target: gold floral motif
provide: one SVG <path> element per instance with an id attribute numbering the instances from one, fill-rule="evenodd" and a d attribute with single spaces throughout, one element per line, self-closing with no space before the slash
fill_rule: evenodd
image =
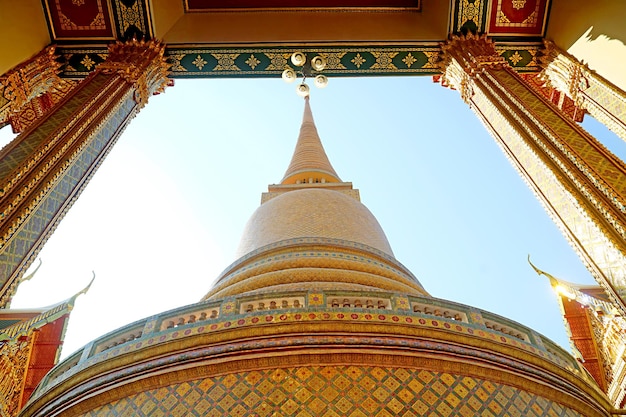
<path id="1" fill-rule="evenodd" d="M 172 64 L 171 70 L 174 71 L 187 71 L 185 67 L 181 65 L 181 60 L 186 56 L 183 54 L 173 54 L 175 55 L 170 55 L 169 58 Z"/>
<path id="2" fill-rule="evenodd" d="M 440 55 L 438 51 L 422 51 L 423 54 L 426 55 L 428 61 L 422 66 L 423 69 L 436 68 L 440 67 L 439 66 Z"/>
<path id="3" fill-rule="evenodd" d="M 398 68 L 393 64 L 392 60 L 398 55 L 398 52 L 372 52 L 377 61 L 372 65 L 371 69 L 389 69 L 394 70 Z"/>
<path id="4" fill-rule="evenodd" d="M 22 395 L 22 389 L 21 382 L 25 379 L 28 362 L 32 345 L 29 341 L 11 341 L 0 344 L 0 397 L 4 399 L 0 405 L 0 415 L 11 417 L 16 416 L 20 407 L 20 402 Z"/>
<path id="5" fill-rule="evenodd" d="M 105 23 L 104 16 L 102 13 L 98 13 L 90 24 L 91 27 L 96 28 L 103 28 L 105 27 Z"/>
<path id="6" fill-rule="evenodd" d="M 289 67 L 287 61 L 290 56 L 290 53 L 267 53 L 267 55 L 270 60 L 270 64 L 265 70 L 283 70 Z"/>
<path id="7" fill-rule="evenodd" d="M 530 26 L 534 26 L 537 22 L 537 13 L 538 12 L 534 11 L 521 23 L 524 25 Z"/>
<path id="8" fill-rule="evenodd" d="M 309 306 L 318 305 L 323 305 L 324 303 L 324 295 L 321 293 L 312 293 L 308 295 L 308 302 Z"/>
<path id="9" fill-rule="evenodd" d="M 134 25 L 140 28 L 144 25 L 141 24 L 141 14 L 139 8 L 139 1 L 136 1 L 131 7 L 127 7 L 122 1 L 117 2 L 120 12 L 122 19 L 123 25 L 123 29 L 126 29 L 129 25 Z"/>
<path id="10" fill-rule="evenodd" d="M 245 62 L 250 68 L 254 70 L 261 62 L 253 55 L 255 54 L 251 54 L 250 56 Z"/>
<path id="11" fill-rule="evenodd" d="M 586 110 L 596 119 L 602 123 L 624 140 L 626 140 L 626 94 L 583 64 L 567 52 L 560 49 L 552 41 L 544 41 L 545 51 L 541 59 L 543 68 L 542 77 L 548 80 L 552 86 L 572 99 L 578 105 Z"/>
<path id="12" fill-rule="evenodd" d="M 87 55 L 86 54 L 82 61 L 81 59 L 81 63 L 87 70 L 91 70 L 91 69 L 95 64 L 95 62 Z"/>
<path id="13" fill-rule="evenodd" d="M 486 91 L 472 102 L 493 127 L 494 136 L 515 156 L 521 175 L 540 192 L 550 214 L 587 265 L 595 265 L 589 270 L 623 310 L 625 283 L 623 245 L 624 230 L 621 212 L 626 205 L 616 191 L 624 182 L 624 177 L 617 174 L 611 162 L 600 153 L 589 137 L 573 127 L 559 113 L 545 110 L 545 104 L 536 98 L 533 91 L 506 69 L 485 71 L 479 80 L 489 79 L 489 83 L 481 82 Z M 532 134 L 528 140 L 520 135 L 519 131 L 530 132 L 534 131 L 526 127 L 529 120 L 539 129 L 537 134 Z M 537 154 L 543 154 L 555 162 L 551 169 L 542 163 Z M 503 98 L 503 94 L 514 98 L 511 104 Z M 490 114 L 488 107 L 495 105 L 500 106 Z M 557 173 L 570 178 L 566 184 Z M 486 93 L 497 99 L 486 98 Z M 542 168 L 534 170 L 534 164 Z M 541 113 L 541 120 L 535 118 Z M 498 121 L 505 126 L 497 126 Z"/>
<path id="14" fill-rule="evenodd" d="M 61 29 L 68 30 L 77 30 L 78 26 L 72 22 L 69 18 L 59 11 L 59 20 L 61 24 Z"/>
<path id="15" fill-rule="evenodd" d="M 512 0 L 513 9 L 514 8 L 517 10 L 523 9 L 525 7 L 526 1 L 527 0 Z"/>
<path id="16" fill-rule="evenodd" d="M 211 54 L 216 58 L 218 62 L 214 70 L 221 71 L 239 71 L 240 69 L 236 66 L 234 61 L 240 54 Z"/>
<path id="17" fill-rule="evenodd" d="M 192 62 L 199 70 L 202 70 L 203 68 L 208 62 L 201 57 L 201 55 L 197 55 L 196 59 Z"/>
<path id="18" fill-rule="evenodd" d="M 482 13 L 485 6 L 486 1 L 482 0 L 476 0 L 472 2 L 468 0 L 461 0 L 459 3 L 459 12 L 458 16 L 457 25 L 459 28 L 469 21 L 473 22 L 479 30 L 482 26 Z"/>
<path id="19" fill-rule="evenodd" d="M 531 55 L 531 59 L 527 66 L 539 66 L 539 64 L 537 61 L 537 50 L 535 49 L 528 49 L 527 52 Z"/>
<path id="20" fill-rule="evenodd" d="M 515 53 L 508 57 L 510 58 L 507 58 L 511 61 L 514 66 L 518 64 L 523 58 L 522 57 L 517 50 Z"/>
<path id="21" fill-rule="evenodd" d="M 417 62 L 417 60 L 415 57 L 414 58 L 410 52 L 409 52 L 406 57 L 401 60 L 406 64 L 409 69 L 413 63 Z"/>
<path id="22" fill-rule="evenodd" d="M 146 33 L 146 28 L 144 24 L 142 16 L 144 11 L 142 5 L 144 2 L 136 0 L 132 6 L 126 6 L 123 1 L 115 0 L 117 12 L 117 16 L 119 23 L 119 32 L 124 33 L 132 25 L 139 29 L 141 32 Z"/>
<path id="23" fill-rule="evenodd" d="M 350 61 L 358 68 L 360 68 L 366 61 L 366 59 L 361 56 L 360 53 L 355 54 L 357 55 Z"/>
<path id="24" fill-rule="evenodd" d="M 72 4 L 76 6 L 81 6 L 85 4 L 85 0 L 72 0 Z"/>
<path id="25" fill-rule="evenodd" d="M 509 24 L 511 23 L 507 16 L 501 11 L 500 10 L 497 14 L 497 22 L 500 23 Z"/>
<path id="26" fill-rule="evenodd" d="M 337 69 L 346 69 L 346 67 L 341 63 L 341 59 L 346 55 L 346 52 L 337 53 L 333 52 L 334 53 L 319 53 L 327 60 L 326 69 L 336 70 Z"/>

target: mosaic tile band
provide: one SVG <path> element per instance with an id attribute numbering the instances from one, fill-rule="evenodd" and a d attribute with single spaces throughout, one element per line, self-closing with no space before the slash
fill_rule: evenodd
<path id="1" fill-rule="evenodd" d="M 307 366 L 234 373 L 182 383 L 145 391 L 111 403 L 81 415 L 81 417 L 112 416 L 192 416 L 317 417 L 359 417 L 372 416 L 381 417 L 402 416 L 406 417 L 427 416 L 437 417 L 458 416 L 481 416 L 574 417 L 580 414 L 557 403 L 523 390 L 477 378 L 417 369 L 356 366 Z"/>

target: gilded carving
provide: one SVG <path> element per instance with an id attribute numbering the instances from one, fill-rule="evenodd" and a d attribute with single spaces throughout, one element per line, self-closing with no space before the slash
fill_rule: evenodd
<path id="1" fill-rule="evenodd" d="M 139 0 L 125 1 L 117 0 L 113 0 L 115 7 L 118 23 L 119 21 L 118 31 L 120 36 L 124 36 L 132 27 L 136 28 L 145 36 L 150 36 L 150 28 L 146 27 L 144 19 L 145 11 L 143 6 L 144 2 Z"/>
<path id="2" fill-rule="evenodd" d="M 19 410 L 28 362 L 32 345 L 32 341 L 27 338 L 20 340 L 11 340 L 0 343 L 0 398 L 4 401 L 0 401 L 0 416 L 5 417 L 13 417 L 17 416 Z"/>
<path id="3" fill-rule="evenodd" d="M 181 60 L 186 56 L 183 54 L 171 54 L 170 56 L 169 54 L 169 59 L 172 65 L 171 68 L 172 71 L 186 71 L 186 70 L 183 65 L 182 67 Z"/>
<path id="4" fill-rule="evenodd" d="M 60 63 L 56 61 L 56 52 L 54 46 L 49 46 L 28 61 L 11 70 L 4 75 L 0 77 L 0 93 L 2 96 L 0 99 L 0 124 L 9 121 L 11 114 L 20 112 L 33 99 L 53 89 L 64 82 L 57 76 L 60 69 Z"/>
<path id="5" fill-rule="evenodd" d="M 429 51 L 423 51 L 424 55 L 426 55 L 428 61 L 424 64 L 423 68 L 439 68 L 439 52 Z"/>
<path id="6" fill-rule="evenodd" d="M 120 42 L 110 45 L 108 59 L 97 67 L 105 73 L 116 72 L 135 87 L 135 100 L 141 108 L 146 104 L 150 95 L 163 91 L 168 84 L 169 65 L 164 57 L 164 45 L 156 41 L 142 41 L 133 40 L 124 43 Z"/>
<path id="7" fill-rule="evenodd" d="M 553 218 L 585 263 L 592 274 L 622 308 L 626 309 L 626 225 L 623 220 L 626 209 L 626 165 L 610 154 L 590 135 L 568 120 L 566 115 L 550 105 L 527 84 L 496 54 L 492 43 L 484 38 L 469 37 L 454 38 L 442 46 L 442 67 L 444 81 L 461 92 L 461 97 L 477 111 L 513 163 L 540 198 Z M 586 92 L 590 81 L 585 72 L 566 71 L 560 66 L 559 70 L 568 75 L 566 88 Z"/>
<path id="8" fill-rule="evenodd" d="M 492 40 L 488 39 L 486 35 L 477 36 L 470 33 L 466 35 L 457 36 L 453 35 L 450 40 L 441 45 L 441 59 L 440 66 L 444 72 L 450 60 L 454 59 L 460 64 L 462 69 L 472 77 L 487 68 L 508 67 L 505 59 L 496 53 L 495 46 Z"/>
<path id="9" fill-rule="evenodd" d="M 485 7 L 487 2 L 482 0 L 475 0 L 470 2 L 469 0 L 461 0 L 458 5 L 459 9 L 457 17 L 456 28 L 458 30 L 469 22 L 472 22 L 478 32 L 483 31 L 483 16 Z"/>
<path id="10" fill-rule="evenodd" d="M 470 33 L 469 34 L 460 36 L 454 36 L 447 42 L 441 45 L 442 52 L 439 65 L 443 74 L 442 83 L 460 91 L 462 99 L 470 105 L 470 100 L 474 93 L 473 79 L 486 68 L 491 67 L 503 67 L 508 65 L 505 59 L 496 53 L 494 43 L 485 36 L 477 36 Z"/>
<path id="11" fill-rule="evenodd" d="M 120 122 L 131 116 L 144 105 L 152 94 L 162 91 L 167 84 L 168 65 L 163 56 L 164 46 L 157 42 L 131 41 L 124 44 L 119 43 L 111 45 L 108 60 L 98 66 L 95 72 L 77 92 L 89 98 L 69 112 L 58 114 L 60 118 L 68 121 L 57 126 L 54 131 L 46 132 L 37 129 L 21 139 L 39 144 L 26 155 L 15 158 L 5 158 L 8 162 L 0 166 L 0 212 L 2 216 L 0 223 L 0 255 L 17 239 L 27 239 L 26 245 L 41 245 L 46 238 L 38 239 L 39 234 L 28 237 L 19 234 L 22 227 L 38 212 L 40 204 L 48 199 L 50 190 L 63 180 L 68 170 L 74 165 L 100 132 L 101 127 L 116 110 L 126 105 L 125 97 L 132 96 L 137 105 L 129 109 Z M 13 256 L 2 263 L 2 269 L 11 268 L 2 278 L 2 292 L 9 290 L 11 285 L 25 268 L 19 256 Z M 49 211 L 45 218 L 40 218 L 41 225 L 57 221 L 55 211 Z M 5 155 L 13 152 L 14 147 L 10 146 L 4 149 Z M 70 201 L 57 203 L 63 208 Z M 40 248 L 33 248 L 33 254 Z M 22 268 L 15 269 L 19 264 Z"/>
<path id="12" fill-rule="evenodd" d="M 541 75 L 552 86 L 572 99 L 580 107 L 586 110 L 595 118 L 601 122 L 621 138 L 626 141 L 626 94 L 614 85 L 590 69 L 587 65 L 580 62 L 573 56 L 557 47 L 552 41 L 544 40 L 545 50 L 541 61 L 543 68 Z"/>

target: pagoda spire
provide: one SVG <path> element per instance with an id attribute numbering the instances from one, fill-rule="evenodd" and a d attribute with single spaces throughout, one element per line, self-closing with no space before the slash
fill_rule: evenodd
<path id="1" fill-rule="evenodd" d="M 310 182 L 341 182 L 336 172 L 330 163 L 322 144 L 315 125 L 309 103 L 308 95 L 305 99 L 305 105 L 302 123 L 297 143 L 289 166 L 280 184 L 292 184 Z"/>

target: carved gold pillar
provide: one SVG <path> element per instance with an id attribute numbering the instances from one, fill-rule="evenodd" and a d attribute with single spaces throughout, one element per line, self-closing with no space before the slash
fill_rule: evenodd
<path id="1" fill-rule="evenodd" d="M 32 337 L 24 337 L 19 340 L 11 340 L 4 342 L 0 342 L 0 400 L 0 416 L 16 417 L 22 405 L 21 403 L 29 360 L 31 353 L 34 338 Z"/>
<path id="2" fill-rule="evenodd" d="M 66 95 L 75 85 L 73 81 L 61 79 L 58 75 L 60 63 L 56 61 L 55 46 L 48 46 L 35 56 L 0 76 L 0 127 L 10 123 L 15 133 L 21 132 L 30 124 L 41 117 Z"/>
<path id="3" fill-rule="evenodd" d="M 577 106 L 587 110 L 591 115 L 624 140 L 626 140 L 626 93 L 590 69 L 570 54 L 562 50 L 551 41 L 545 40 L 545 52 L 542 62 L 543 70 L 540 76 L 549 82 L 551 86 L 573 99 Z"/>
<path id="4" fill-rule="evenodd" d="M 626 165 L 605 148 L 541 94 L 532 89 L 495 51 L 493 43 L 484 37 L 469 36 L 461 38 L 455 37 L 442 46 L 442 81 L 459 90 L 462 97 L 476 113 L 551 216 L 592 274 L 622 308 L 626 312 Z"/>
<path id="5" fill-rule="evenodd" d="M 37 120 L 12 142 L 0 150 L 0 308 L 9 302 L 19 280 L 58 223 L 79 195 L 130 120 L 146 103 L 149 96 L 163 89 L 167 82 L 167 65 L 163 56 L 164 46 L 157 42 L 132 41 L 110 45 L 108 59 L 98 66 L 96 70 L 80 83 L 55 107 L 43 117 Z"/>

